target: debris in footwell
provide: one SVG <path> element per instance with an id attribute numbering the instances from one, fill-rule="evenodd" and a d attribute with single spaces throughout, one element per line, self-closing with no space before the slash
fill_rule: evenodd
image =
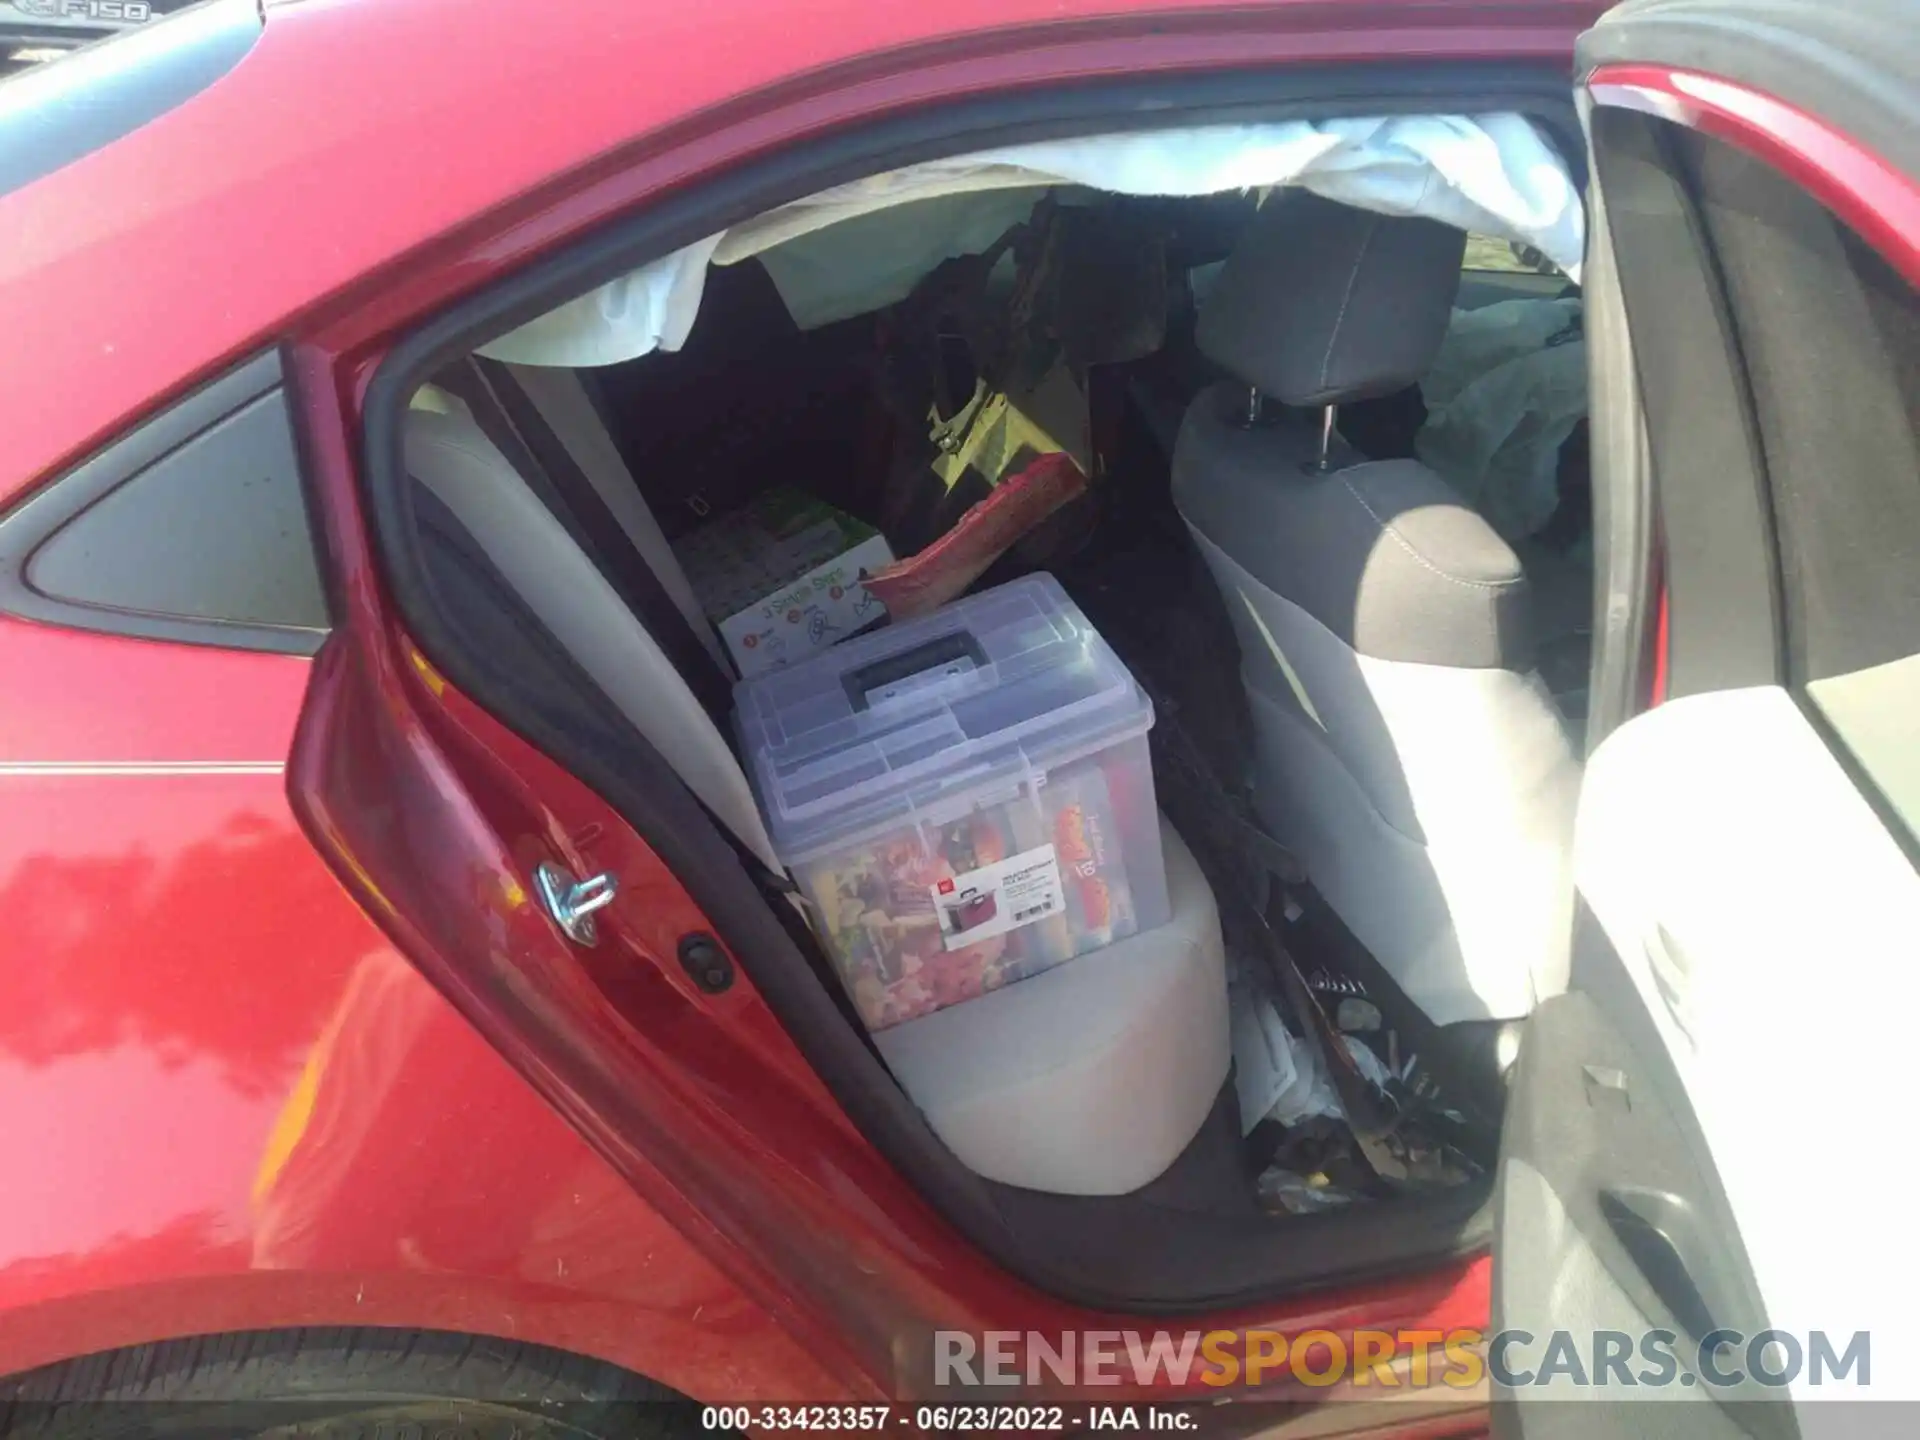
<path id="1" fill-rule="evenodd" d="M 1271 998 L 1244 974 L 1236 974 L 1229 990 L 1235 1083 L 1243 1134 L 1250 1132 L 1261 1120 L 1284 1108 L 1280 1123 L 1289 1123 L 1295 1107 L 1282 1104 L 1299 1088 L 1300 1070 L 1295 1060 L 1295 1042 L 1288 1033 Z"/>
<path id="2" fill-rule="evenodd" d="M 1398 1060 L 1398 1035 L 1377 1025 L 1368 1037 L 1389 1052 L 1386 1057 L 1359 1036 L 1348 1032 L 1340 1037 L 1356 1069 L 1378 1096 L 1380 1110 L 1394 1117 L 1387 1127 L 1365 1132 L 1352 1127 L 1314 1047 L 1290 1035 L 1275 1012 L 1270 1026 L 1262 1026 L 1262 1044 L 1284 1049 L 1291 1079 L 1247 1129 L 1280 1133 L 1255 1186 L 1260 1205 L 1273 1213 L 1306 1214 L 1415 1193 L 1452 1189 L 1484 1172 L 1454 1141 L 1465 1125 L 1458 1113 L 1446 1107 L 1429 1074 L 1419 1068 L 1417 1054 Z M 1244 1052 L 1236 1044 L 1236 1065 Z"/>
<path id="3" fill-rule="evenodd" d="M 1410 1124 L 1377 1140 L 1360 1139 L 1358 1143 L 1375 1173 L 1400 1188 L 1447 1188 L 1463 1183 L 1479 1172 L 1479 1168 L 1445 1143 Z"/>
<path id="4" fill-rule="evenodd" d="M 1354 1134 L 1339 1115 L 1318 1115 L 1304 1118 L 1287 1127 L 1270 1161 L 1256 1181 L 1256 1197 L 1265 1210 L 1298 1214 L 1311 1213 L 1367 1201 L 1379 1184 L 1356 1144 Z"/>
<path id="5" fill-rule="evenodd" d="M 1333 1184 L 1323 1172 L 1301 1175 L 1282 1169 L 1271 1167 L 1260 1176 L 1257 1187 L 1261 1205 L 1270 1210 L 1283 1209 L 1294 1214 L 1304 1214 L 1339 1208 L 1362 1197 Z"/>
<path id="6" fill-rule="evenodd" d="M 1251 1163 L 1260 1165 L 1255 1197 L 1271 1213 L 1304 1214 L 1453 1188 L 1483 1173 L 1464 1149 L 1466 1122 L 1448 1106 L 1416 1054 L 1404 1052 L 1398 1032 L 1356 979 L 1322 969 L 1303 976 L 1287 947 L 1251 901 L 1232 887 L 1243 869 L 1221 867 L 1230 882 L 1219 891 L 1233 965 L 1230 993 L 1236 1091 Z M 1196 827 L 1196 853 L 1210 855 L 1218 835 Z"/>

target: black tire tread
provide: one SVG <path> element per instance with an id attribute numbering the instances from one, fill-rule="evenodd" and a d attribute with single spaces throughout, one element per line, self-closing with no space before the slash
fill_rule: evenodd
<path id="1" fill-rule="evenodd" d="M 472 1334 L 365 1327 L 308 1328 L 206 1335 L 165 1341 L 83 1356 L 0 1381 L 0 1437 L 84 1437 L 176 1431 L 197 1434 L 210 1422 L 234 1434 L 277 1432 L 297 1413 L 300 1435 L 410 1433 L 401 1412 L 421 1434 L 439 1434 L 437 1413 L 478 1423 L 492 1416 L 526 1422 L 505 1426 L 515 1434 L 672 1436 L 690 1430 L 692 1404 L 670 1389 L 604 1361 L 528 1343 Z"/>

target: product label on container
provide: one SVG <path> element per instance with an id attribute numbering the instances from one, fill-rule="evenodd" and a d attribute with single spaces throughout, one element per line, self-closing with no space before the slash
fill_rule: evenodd
<path id="1" fill-rule="evenodd" d="M 1047 843 L 992 864 L 944 878 L 929 888 L 946 951 L 958 950 L 1062 913 L 1066 903 L 1055 847 Z"/>
<path id="2" fill-rule="evenodd" d="M 765 597 L 718 622 L 717 630 L 744 679 L 795 663 L 877 623 L 886 616 L 885 606 L 863 584 L 867 575 L 893 561 L 886 539 L 876 534 L 846 552 L 818 566 Z"/>

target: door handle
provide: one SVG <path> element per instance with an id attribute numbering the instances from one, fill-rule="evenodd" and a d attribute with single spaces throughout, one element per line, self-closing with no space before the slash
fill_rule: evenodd
<path id="1" fill-rule="evenodd" d="M 1687 1202 L 1675 1194 L 1624 1186 L 1603 1188 L 1599 1195 L 1599 1210 L 1627 1255 L 1683 1330 L 1696 1341 L 1720 1327 L 1711 1299 L 1703 1292 L 1697 1220 Z"/>
<path id="2" fill-rule="evenodd" d="M 543 906 L 569 939 L 582 946 L 594 946 L 599 938 L 593 914 L 612 902 L 617 892 L 616 877 L 610 872 L 602 872 L 579 880 L 567 868 L 552 862 L 542 862 L 534 872 L 535 888 Z"/>

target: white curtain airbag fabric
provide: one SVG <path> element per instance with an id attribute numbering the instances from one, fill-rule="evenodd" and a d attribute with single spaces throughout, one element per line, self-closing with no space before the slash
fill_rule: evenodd
<path id="1" fill-rule="evenodd" d="M 804 331 L 870 311 L 907 297 L 924 276 L 950 257 L 984 252 L 1012 226 L 1026 219 L 1044 192 L 1044 187 L 1024 186 L 1012 189 L 953 193 L 870 212 L 784 240 L 759 254 L 795 323 Z"/>
<path id="2" fill-rule="evenodd" d="M 683 346 L 695 320 L 703 293 L 708 262 L 722 237 L 716 234 L 672 253 L 562 305 L 478 350 L 482 355 L 505 362 L 533 366 L 599 367 L 621 363 L 658 349 L 677 351 Z"/>
<path id="3" fill-rule="evenodd" d="M 1197 196 L 1278 185 L 1300 185 L 1331 199 L 1380 213 L 1426 216 L 1463 229 L 1528 243 L 1576 276 L 1584 248 L 1584 211 L 1564 162 L 1527 119 L 1512 113 L 1477 116 L 1419 116 L 1207 126 L 1014 146 L 915 165 L 844 185 L 774 210 L 663 257 L 481 348 L 491 357 L 531 365 L 604 366 L 683 344 L 698 311 L 707 263 L 730 264 L 761 253 L 797 322 L 815 324 L 892 304 L 961 243 L 984 249 L 978 237 L 1009 209 L 1009 197 L 984 193 L 1063 185 L 1133 196 Z M 885 242 L 886 263 L 875 266 L 875 252 L 850 245 L 841 265 L 824 239 L 781 261 L 773 249 L 847 220 L 920 201 L 965 194 L 982 196 L 971 221 L 956 207 L 917 207 L 896 213 L 905 235 Z"/>

